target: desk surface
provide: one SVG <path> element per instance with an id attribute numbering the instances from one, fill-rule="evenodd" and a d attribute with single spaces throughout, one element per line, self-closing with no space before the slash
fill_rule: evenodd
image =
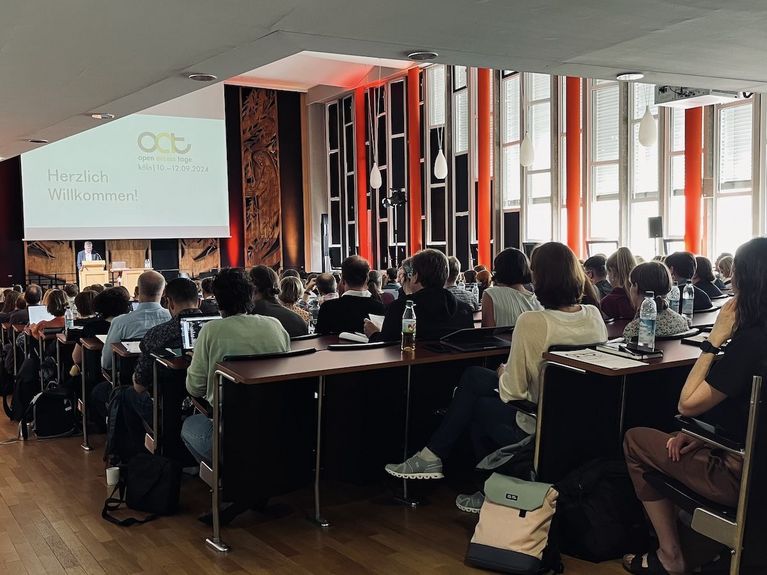
<path id="1" fill-rule="evenodd" d="M 656 346 L 664 352 L 663 359 L 644 362 L 643 366 L 617 370 L 610 369 L 589 363 L 574 360 L 549 353 L 544 354 L 544 359 L 550 362 L 608 376 L 623 376 L 683 366 L 691 366 L 702 353 L 698 346 L 683 344 L 680 340 L 658 341 Z"/>
<path id="2" fill-rule="evenodd" d="M 14 332 L 19 333 L 23 333 L 25 329 L 28 326 L 25 324 L 12 324 L 12 328 Z"/>
<path id="3" fill-rule="evenodd" d="M 94 337 L 92 338 L 81 338 L 80 343 L 83 348 L 91 351 L 95 351 L 100 352 L 103 348 L 103 342 L 99 339 Z"/>
<path id="4" fill-rule="evenodd" d="M 73 340 L 67 339 L 68 335 L 67 333 L 62 332 L 55 335 L 56 338 L 60 346 L 61 345 L 73 345 L 77 344 L 77 340 Z"/>
<path id="5" fill-rule="evenodd" d="M 140 356 L 140 353 L 133 353 L 129 352 L 125 346 L 120 342 L 116 343 L 112 343 L 111 345 L 113 353 L 123 358 L 136 358 Z"/>
<path id="6" fill-rule="evenodd" d="M 479 358 L 508 355 L 508 348 L 461 353 L 439 353 L 425 348 L 426 343 L 422 342 L 414 354 L 404 354 L 398 344 L 390 346 L 370 349 L 333 351 L 325 350 L 310 354 L 291 357 L 287 359 L 281 358 L 233 362 L 229 361 L 217 364 L 218 369 L 239 383 L 256 384 L 382 369 Z"/>

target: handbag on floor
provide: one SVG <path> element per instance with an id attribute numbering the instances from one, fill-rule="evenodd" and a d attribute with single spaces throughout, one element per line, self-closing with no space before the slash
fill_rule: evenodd
<path id="1" fill-rule="evenodd" d="M 551 527 L 556 509 L 557 491 L 549 484 L 527 481 L 494 473 L 485 483 L 485 499 L 480 512 L 480 517 L 469 546 L 466 558 L 467 564 L 486 569 L 516 575 L 535 575 L 550 571 L 561 573 L 563 569 L 556 546 L 550 539 Z"/>
<path id="2" fill-rule="evenodd" d="M 112 494 L 105 502 L 102 512 L 102 518 L 118 525 L 127 527 L 151 521 L 162 515 L 173 515 L 177 510 L 180 492 L 181 468 L 178 462 L 158 455 L 140 454 L 132 458 L 128 464 L 120 466 L 120 479 Z M 144 519 L 128 518 L 120 520 L 112 516 L 111 512 L 117 510 L 124 502 L 129 509 L 149 513 Z M 114 496 L 119 490 L 119 498 Z"/>

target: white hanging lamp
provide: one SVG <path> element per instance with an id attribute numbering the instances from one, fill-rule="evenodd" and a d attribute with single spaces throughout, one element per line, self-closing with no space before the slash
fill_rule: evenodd
<path id="1" fill-rule="evenodd" d="M 438 153 L 435 159 L 433 173 L 435 178 L 441 180 L 445 180 L 448 174 L 448 168 L 447 161 L 442 148 L 442 131 L 438 130 L 437 134 L 438 138 Z"/>
<path id="2" fill-rule="evenodd" d="M 370 187 L 376 190 L 380 189 L 382 185 L 382 178 L 380 170 L 378 166 L 377 162 L 374 162 L 370 173 L 369 180 Z"/>
<path id="3" fill-rule="evenodd" d="M 380 94 L 376 91 L 380 89 L 380 83 L 378 87 L 368 91 L 368 107 L 370 118 L 370 141 L 373 163 L 369 176 L 369 186 L 376 191 L 380 189 L 382 185 L 382 176 L 377 162 L 378 150 L 378 126 Z M 375 102 L 372 101 L 371 91 L 375 93 Z M 379 68 L 379 83 L 380 81 L 380 66 Z"/>
<path id="4" fill-rule="evenodd" d="M 520 147 L 520 164 L 522 167 L 529 168 L 534 164 L 535 158 L 535 154 L 534 145 L 532 139 L 527 132 L 526 132 Z"/>
<path id="5" fill-rule="evenodd" d="M 640 122 L 638 136 L 639 143 L 645 147 L 653 146 L 657 141 L 657 125 L 648 105 Z"/>

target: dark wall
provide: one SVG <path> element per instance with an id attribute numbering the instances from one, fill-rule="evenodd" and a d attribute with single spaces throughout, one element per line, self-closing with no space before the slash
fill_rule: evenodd
<path id="1" fill-rule="evenodd" d="M 282 249 L 282 267 L 300 269 L 305 265 L 304 232 L 302 143 L 301 117 L 302 107 L 301 95 L 296 92 L 277 92 L 279 155 L 281 199 Z"/>
<path id="2" fill-rule="evenodd" d="M 21 164 L 19 156 L 0 162 L 0 285 L 7 286 L 16 283 L 24 284 L 25 275 L 23 237 L 23 221 L 21 175 Z"/>
<path id="3" fill-rule="evenodd" d="M 151 241 L 152 263 L 154 269 L 159 270 L 177 270 L 179 267 L 179 241 L 174 239 L 156 239 Z M 166 273 L 162 272 L 166 279 L 173 279 L 178 275 L 177 272 Z"/>
<path id="4" fill-rule="evenodd" d="M 240 125 L 240 88 L 236 86 L 225 86 L 225 113 L 229 200 L 230 230 L 231 238 L 221 238 L 221 267 L 244 267 L 244 224 L 242 178 L 241 136 Z"/>

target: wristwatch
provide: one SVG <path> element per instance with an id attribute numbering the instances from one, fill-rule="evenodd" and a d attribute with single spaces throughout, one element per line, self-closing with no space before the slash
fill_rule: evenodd
<path id="1" fill-rule="evenodd" d="M 716 355 L 721 352 L 721 348 L 717 347 L 712 344 L 707 339 L 700 343 L 700 347 L 703 353 L 710 353 Z"/>

